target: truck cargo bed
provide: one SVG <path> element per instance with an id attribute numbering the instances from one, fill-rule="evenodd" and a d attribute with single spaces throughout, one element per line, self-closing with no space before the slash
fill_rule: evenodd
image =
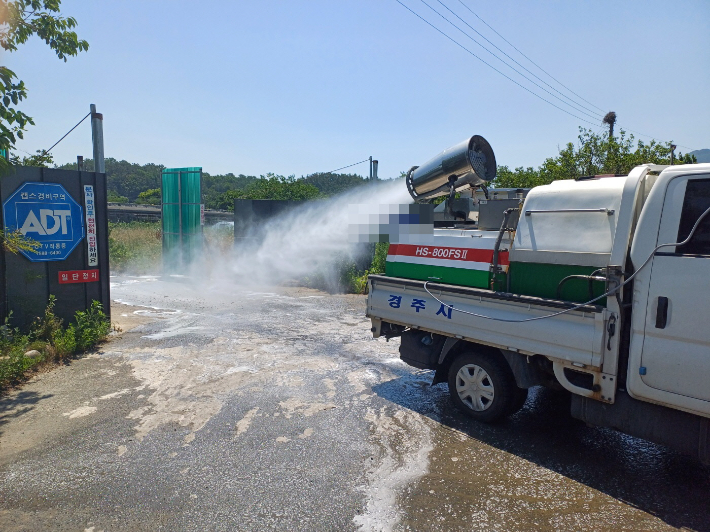
<path id="1" fill-rule="evenodd" d="M 549 318 L 519 323 L 498 320 L 522 320 L 551 314 L 574 307 L 570 302 L 496 292 L 488 290 L 376 275 L 370 275 L 367 314 L 372 319 L 427 331 L 531 355 L 540 354 L 572 363 L 596 368 L 600 367 L 605 343 L 605 327 L 608 311 L 603 306 L 589 305 Z M 495 318 L 488 319 L 463 313 L 456 309 Z"/>

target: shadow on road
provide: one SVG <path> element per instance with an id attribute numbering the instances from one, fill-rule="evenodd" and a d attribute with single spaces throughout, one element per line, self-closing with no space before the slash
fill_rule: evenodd
<path id="1" fill-rule="evenodd" d="M 53 394 L 41 394 L 36 392 L 24 391 L 18 393 L 0 397 L 0 435 L 2 435 L 4 425 L 8 423 L 12 420 L 18 418 L 34 409 L 39 402 L 45 399 L 51 398 Z"/>
<path id="2" fill-rule="evenodd" d="M 499 424 L 487 425 L 475 422 L 456 411 L 450 402 L 446 383 L 432 387 L 423 385 L 422 375 L 401 377 L 373 387 L 373 391 L 381 397 L 428 417 L 446 427 L 452 428 L 486 444 L 534 463 L 597 490 L 657 517 L 671 526 L 710 532 L 710 468 L 666 448 L 607 429 L 589 427 L 569 416 L 569 397 L 541 388 L 531 389 L 528 400 L 521 412 Z"/>

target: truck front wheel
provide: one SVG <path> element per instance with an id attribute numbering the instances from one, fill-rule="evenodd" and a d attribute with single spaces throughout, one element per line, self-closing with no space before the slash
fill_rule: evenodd
<path id="1" fill-rule="evenodd" d="M 482 422 L 491 423 L 514 413 L 521 407 L 528 392 L 517 387 L 512 371 L 504 359 L 472 352 L 459 355 L 451 364 L 448 376 L 449 391 L 452 399 L 457 408 L 470 417 Z"/>

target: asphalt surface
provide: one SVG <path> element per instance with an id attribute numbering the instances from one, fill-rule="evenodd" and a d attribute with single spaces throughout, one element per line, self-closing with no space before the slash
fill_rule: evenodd
<path id="1" fill-rule="evenodd" d="M 145 531 L 302 530 L 306 531 L 391 530 L 710 530 L 710 469 L 669 450 L 612 431 L 587 427 L 568 418 L 564 397 L 534 389 L 522 411 L 497 426 L 474 425 L 451 409 L 445 383 L 431 388 L 431 372 L 415 370 L 398 360 L 398 341 L 372 340 L 363 297 L 334 295 L 302 288 L 231 287 L 222 283 L 198 283 L 182 278 L 113 278 L 113 320 L 124 329 L 96 352 L 36 378 L 0 399 L 0 530 Z"/>

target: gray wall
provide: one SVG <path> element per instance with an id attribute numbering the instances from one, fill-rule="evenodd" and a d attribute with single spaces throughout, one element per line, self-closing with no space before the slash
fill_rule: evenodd
<path id="1" fill-rule="evenodd" d="M 55 169 L 15 166 L 15 172 L 0 179 L 0 202 L 4 203 L 24 182 L 60 183 L 78 204 L 82 206 L 84 218 L 86 214 L 83 186 L 90 185 L 94 187 L 98 249 L 98 266 L 88 267 L 86 239 L 82 240 L 64 261 L 31 262 L 23 255 L 0 250 L 0 319 L 4 319 L 12 311 L 11 327 L 27 327 L 35 317 L 42 315 L 51 294 L 56 296 L 56 314 L 67 322 L 72 321 L 75 311 L 87 309 L 93 300 L 101 301 L 106 313 L 110 315 L 110 279 L 108 247 L 107 193 L 105 174 Z M 99 282 L 69 284 L 59 284 L 59 271 L 99 269 Z M 0 208 L 0 226 L 5 227 Z"/>

